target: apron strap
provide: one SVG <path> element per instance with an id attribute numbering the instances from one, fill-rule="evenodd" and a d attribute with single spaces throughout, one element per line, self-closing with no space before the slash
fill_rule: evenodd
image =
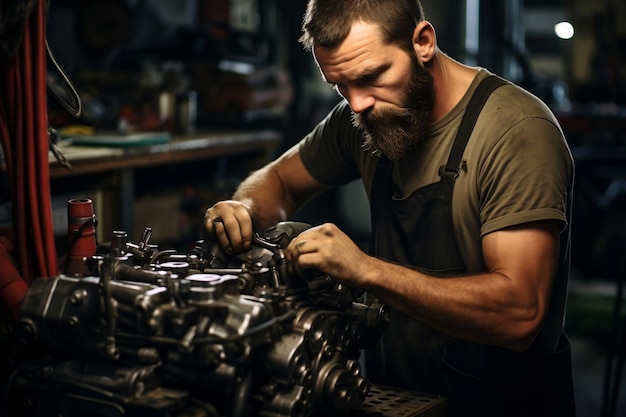
<path id="1" fill-rule="evenodd" d="M 439 168 L 439 174 L 442 179 L 441 192 L 451 195 L 455 179 L 458 175 L 461 168 L 461 159 L 474 127 L 480 113 L 486 101 L 492 92 L 499 87 L 507 83 L 504 79 L 494 75 L 489 75 L 480 82 L 470 100 L 466 109 L 458 130 L 455 139 L 452 149 L 449 155 L 447 163 Z"/>

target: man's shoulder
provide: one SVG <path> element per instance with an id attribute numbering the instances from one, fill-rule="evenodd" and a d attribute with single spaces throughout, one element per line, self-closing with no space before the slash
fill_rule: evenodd
<path id="1" fill-rule="evenodd" d="M 509 82 L 493 92 L 492 96 L 485 106 L 487 111 L 496 111 L 503 114 L 520 118 L 539 117 L 548 119 L 556 123 L 556 119 L 550 108 L 539 98 L 536 95 L 512 82 Z"/>
<path id="2" fill-rule="evenodd" d="M 547 142 L 563 144 L 552 148 L 566 151 L 566 143 L 558 120 L 549 107 L 535 95 L 513 83 L 509 82 L 494 91 L 487 101 L 478 119 L 472 135 L 480 140 L 471 140 L 468 149 L 472 149 L 479 156 L 485 158 L 492 154 L 493 149 L 515 149 L 520 152 L 533 152 L 533 147 L 538 146 L 544 148 Z"/>
<path id="3" fill-rule="evenodd" d="M 550 109 L 543 101 L 530 91 L 520 86 L 513 81 L 504 78 L 484 68 L 479 68 L 479 70 L 472 87 L 473 91 L 480 82 L 490 76 L 494 76 L 502 78 L 506 83 L 493 91 L 490 96 L 485 105 L 485 112 L 494 110 L 507 113 L 521 117 L 545 117 L 553 119 L 554 115 Z"/>

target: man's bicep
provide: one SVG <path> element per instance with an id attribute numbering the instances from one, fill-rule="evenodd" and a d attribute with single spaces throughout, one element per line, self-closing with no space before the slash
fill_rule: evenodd
<path id="1" fill-rule="evenodd" d="M 502 309 L 497 313 L 502 319 L 509 334 L 507 345 L 516 350 L 525 351 L 532 343 L 541 330 L 548 313 L 552 284 L 554 279 L 558 257 L 558 221 L 550 220 L 526 223 L 518 226 L 505 228 L 485 235 L 482 240 L 483 254 L 487 268 L 487 276 L 492 279 L 483 282 L 491 296 L 490 300 Z"/>
<path id="2" fill-rule="evenodd" d="M 522 295 L 530 297 L 540 297 L 542 302 L 547 301 L 558 261 L 559 246 L 559 222 L 555 220 L 545 220 L 527 223 L 499 230 L 485 235 L 482 241 L 484 259 L 488 272 L 497 273 L 507 276 Z"/>

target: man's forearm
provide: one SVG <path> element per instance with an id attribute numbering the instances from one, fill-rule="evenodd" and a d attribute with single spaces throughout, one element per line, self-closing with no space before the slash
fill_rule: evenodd
<path id="1" fill-rule="evenodd" d="M 272 226 L 281 221 L 285 221 L 291 216 L 314 195 L 326 188 L 309 174 L 302 162 L 298 149 L 298 145 L 294 145 L 291 149 L 282 154 L 279 158 L 266 166 L 254 172 L 239 185 L 232 198 L 246 205 L 253 220 L 255 230 L 260 231 Z"/>
<path id="2" fill-rule="evenodd" d="M 254 172 L 239 185 L 233 195 L 231 199 L 239 201 L 248 206 L 253 220 L 255 230 L 260 231 L 264 230 L 274 225 L 279 222 L 287 219 L 292 213 L 294 209 L 290 207 L 287 201 L 286 194 L 281 183 L 280 179 L 272 169 L 270 165 Z"/>

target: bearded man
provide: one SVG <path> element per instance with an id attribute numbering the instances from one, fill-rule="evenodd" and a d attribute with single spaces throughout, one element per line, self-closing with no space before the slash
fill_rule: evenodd
<path id="1" fill-rule="evenodd" d="M 556 118 L 539 98 L 482 68 L 470 67 L 451 58 L 437 47 L 435 30 L 417 0 L 309 0 L 300 41 L 312 53 L 324 80 L 334 86 L 343 99 L 312 131 L 290 150 L 243 181 L 230 200 L 221 201 L 206 210 L 204 230 L 232 254 L 249 249 L 255 227 L 260 231 L 288 218 L 317 193 L 361 178 L 369 199 L 373 223 L 370 252 L 365 254 L 338 226 L 329 223 L 310 228 L 292 240 L 286 250 L 289 266 L 295 274 L 312 268 L 347 286 L 360 289 L 391 307 L 391 322 L 375 351 L 366 352 L 365 373 L 373 382 L 446 396 L 449 416 L 574 416 L 570 345 L 563 329 L 569 270 L 569 234 L 574 165 L 571 154 Z"/>

